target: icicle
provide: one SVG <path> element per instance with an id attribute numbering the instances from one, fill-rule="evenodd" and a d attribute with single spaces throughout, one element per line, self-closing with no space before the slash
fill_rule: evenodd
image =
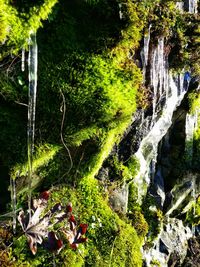
<path id="1" fill-rule="evenodd" d="M 148 61 L 149 49 L 150 37 L 151 23 L 149 26 L 147 35 L 144 37 L 144 62 L 147 67 Z"/>
<path id="2" fill-rule="evenodd" d="M 160 111 L 161 107 L 161 101 L 164 93 L 168 91 L 168 66 L 166 58 L 165 60 L 164 49 L 164 38 L 159 38 L 157 47 L 153 51 L 151 60 L 150 65 L 150 84 L 152 88 L 153 94 L 153 101 L 152 105 L 153 105 L 152 126 L 154 125 L 154 121 L 156 117 L 157 112 Z"/>
<path id="3" fill-rule="evenodd" d="M 10 180 L 11 192 L 11 201 L 12 205 L 13 217 L 13 225 L 12 223 L 13 229 L 13 233 L 16 234 L 16 224 L 17 218 L 16 220 L 17 216 L 16 203 L 16 186 L 15 179 L 11 178 Z"/>
<path id="4" fill-rule="evenodd" d="M 21 65 L 21 71 L 24 72 L 25 70 L 25 50 L 23 47 L 22 52 Z"/>
<path id="5" fill-rule="evenodd" d="M 151 25 L 150 23 L 147 34 L 144 37 L 144 44 L 143 48 L 141 52 L 141 57 L 143 69 L 143 76 L 145 80 L 146 71 L 146 67 L 148 63 L 149 51 L 150 35 Z"/>
<path id="6" fill-rule="evenodd" d="M 36 38 L 36 34 L 34 33 L 30 35 L 29 46 L 28 68 L 29 70 L 29 85 L 28 106 L 28 120 L 27 135 L 28 157 L 28 197 L 29 213 L 30 218 L 31 216 L 31 191 L 32 169 L 32 165 L 34 148 L 34 144 L 35 122 L 36 101 L 37 83 L 37 62 L 38 54 Z"/>
<path id="7" fill-rule="evenodd" d="M 123 18 L 122 5 L 122 3 L 120 3 L 118 4 L 119 8 L 119 17 L 121 21 Z"/>
<path id="8" fill-rule="evenodd" d="M 188 12 L 191 13 L 198 13 L 198 0 L 188 0 L 188 4 L 187 2 L 188 8 Z"/>

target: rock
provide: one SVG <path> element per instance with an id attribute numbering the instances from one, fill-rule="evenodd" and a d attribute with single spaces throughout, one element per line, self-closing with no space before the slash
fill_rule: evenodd
<path id="1" fill-rule="evenodd" d="M 124 184 L 121 188 L 118 188 L 114 189 L 110 195 L 109 202 L 111 206 L 114 211 L 119 212 L 125 214 L 126 214 L 127 210 L 128 202 L 128 192 L 129 192 L 128 188 L 128 184 Z"/>
<path id="2" fill-rule="evenodd" d="M 188 245 L 188 241 L 192 236 L 192 232 L 189 227 L 183 225 L 183 221 L 173 218 L 167 218 L 169 219 L 165 222 L 163 224 L 162 230 L 157 238 L 154 242 L 153 248 L 145 248 L 143 251 L 143 255 L 146 262 L 146 265 L 150 267 L 152 262 L 155 261 L 160 263 L 160 266 L 165 267 L 180 266 L 183 262 L 187 254 Z"/>
<path id="3" fill-rule="evenodd" d="M 153 183 L 153 188 L 151 193 L 154 197 L 156 201 L 158 207 L 162 210 L 163 205 L 165 200 L 164 181 L 163 177 L 159 168 L 158 171 L 156 173 L 152 183 Z"/>
<path id="4" fill-rule="evenodd" d="M 103 182 L 106 182 L 104 181 L 109 180 L 109 168 L 104 168 L 102 167 L 99 171 L 97 178 L 99 180 Z"/>
<path id="5" fill-rule="evenodd" d="M 182 266 L 185 267 L 200 267 L 200 237 L 197 237 L 189 239 L 188 244 L 189 244 L 187 252 L 187 255 Z"/>
<path id="6" fill-rule="evenodd" d="M 191 180 L 187 180 L 183 179 L 183 181 L 178 183 L 175 186 L 171 191 L 170 193 L 171 199 L 171 203 L 168 208 L 166 214 L 167 216 L 171 215 L 175 210 L 176 212 L 176 213 L 180 214 L 183 208 L 183 203 L 187 198 L 187 205 L 190 201 L 194 201 L 193 200 L 192 192 L 194 188 L 194 183 L 193 178 L 188 177 Z"/>

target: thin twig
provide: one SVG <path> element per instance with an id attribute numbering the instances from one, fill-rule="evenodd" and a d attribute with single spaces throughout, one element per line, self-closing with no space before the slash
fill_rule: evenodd
<path id="1" fill-rule="evenodd" d="M 20 57 L 21 54 L 20 54 L 16 56 L 12 61 L 8 67 L 6 71 L 7 71 L 7 75 L 8 73 L 10 68 L 17 58 Z"/>
<path id="2" fill-rule="evenodd" d="M 70 161 L 70 167 L 66 174 L 65 175 L 69 173 L 73 166 L 73 162 L 70 151 L 65 142 L 64 141 L 63 134 L 63 130 L 65 118 L 66 112 L 66 106 L 65 97 L 61 89 L 60 92 L 63 99 L 63 113 L 61 125 L 61 130 L 60 134 L 61 140 L 63 144 L 63 145 L 67 151 Z"/>
<path id="3" fill-rule="evenodd" d="M 111 267 L 112 261 L 112 259 L 114 248 L 115 243 L 117 236 L 116 236 L 113 242 L 113 243 L 110 255 L 110 260 L 109 267 Z"/>
<path id="4" fill-rule="evenodd" d="M 28 104 L 23 103 L 16 101 L 14 101 L 15 103 L 20 105 L 28 107 Z"/>

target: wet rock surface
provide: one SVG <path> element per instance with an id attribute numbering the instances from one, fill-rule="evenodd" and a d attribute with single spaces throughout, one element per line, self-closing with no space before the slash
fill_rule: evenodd
<path id="1" fill-rule="evenodd" d="M 182 265 L 182 267 L 200 267 L 200 236 L 197 236 L 199 237 L 189 239 L 188 244 L 188 248 L 186 257 Z"/>
<path id="2" fill-rule="evenodd" d="M 174 218 L 168 218 L 163 224 L 162 229 L 158 237 L 154 242 L 153 248 L 147 249 L 145 248 L 143 252 L 145 262 L 146 262 L 147 266 L 152 266 L 152 261 L 160 262 L 160 266 L 165 267 L 178 266 L 182 266 L 182 265 L 187 254 L 188 248 L 188 241 L 192 236 L 192 232 L 189 227 L 183 225 L 183 223 L 181 220 Z"/>

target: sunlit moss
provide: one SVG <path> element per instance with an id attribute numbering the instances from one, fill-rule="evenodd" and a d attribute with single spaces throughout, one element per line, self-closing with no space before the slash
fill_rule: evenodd
<path id="1" fill-rule="evenodd" d="M 55 146 L 47 144 L 46 144 L 39 147 L 38 148 L 33 161 L 32 168 L 33 172 L 36 172 L 38 168 L 39 168 L 48 164 L 49 161 L 53 159 L 54 155 L 59 151 L 61 147 L 59 146 Z M 28 172 L 28 163 L 26 163 L 24 164 L 16 165 L 13 169 L 11 173 L 11 176 L 14 180 L 16 177 L 25 176 L 26 176 Z"/>
<path id="2" fill-rule="evenodd" d="M 28 45 L 28 40 L 31 31 L 37 32 L 38 28 L 42 26 L 42 20 L 46 20 L 54 5 L 56 4 L 57 0 L 46 0 L 43 4 L 30 8 L 28 15 L 19 11 L 15 5 L 11 4 L 6 0 L 1 2 L 0 15 L 0 20 L 1 24 L 0 31 L 0 42 L 3 46 L 0 56 L 0 60 L 1 59 L 6 56 L 10 53 L 16 54 L 21 48 Z"/>

